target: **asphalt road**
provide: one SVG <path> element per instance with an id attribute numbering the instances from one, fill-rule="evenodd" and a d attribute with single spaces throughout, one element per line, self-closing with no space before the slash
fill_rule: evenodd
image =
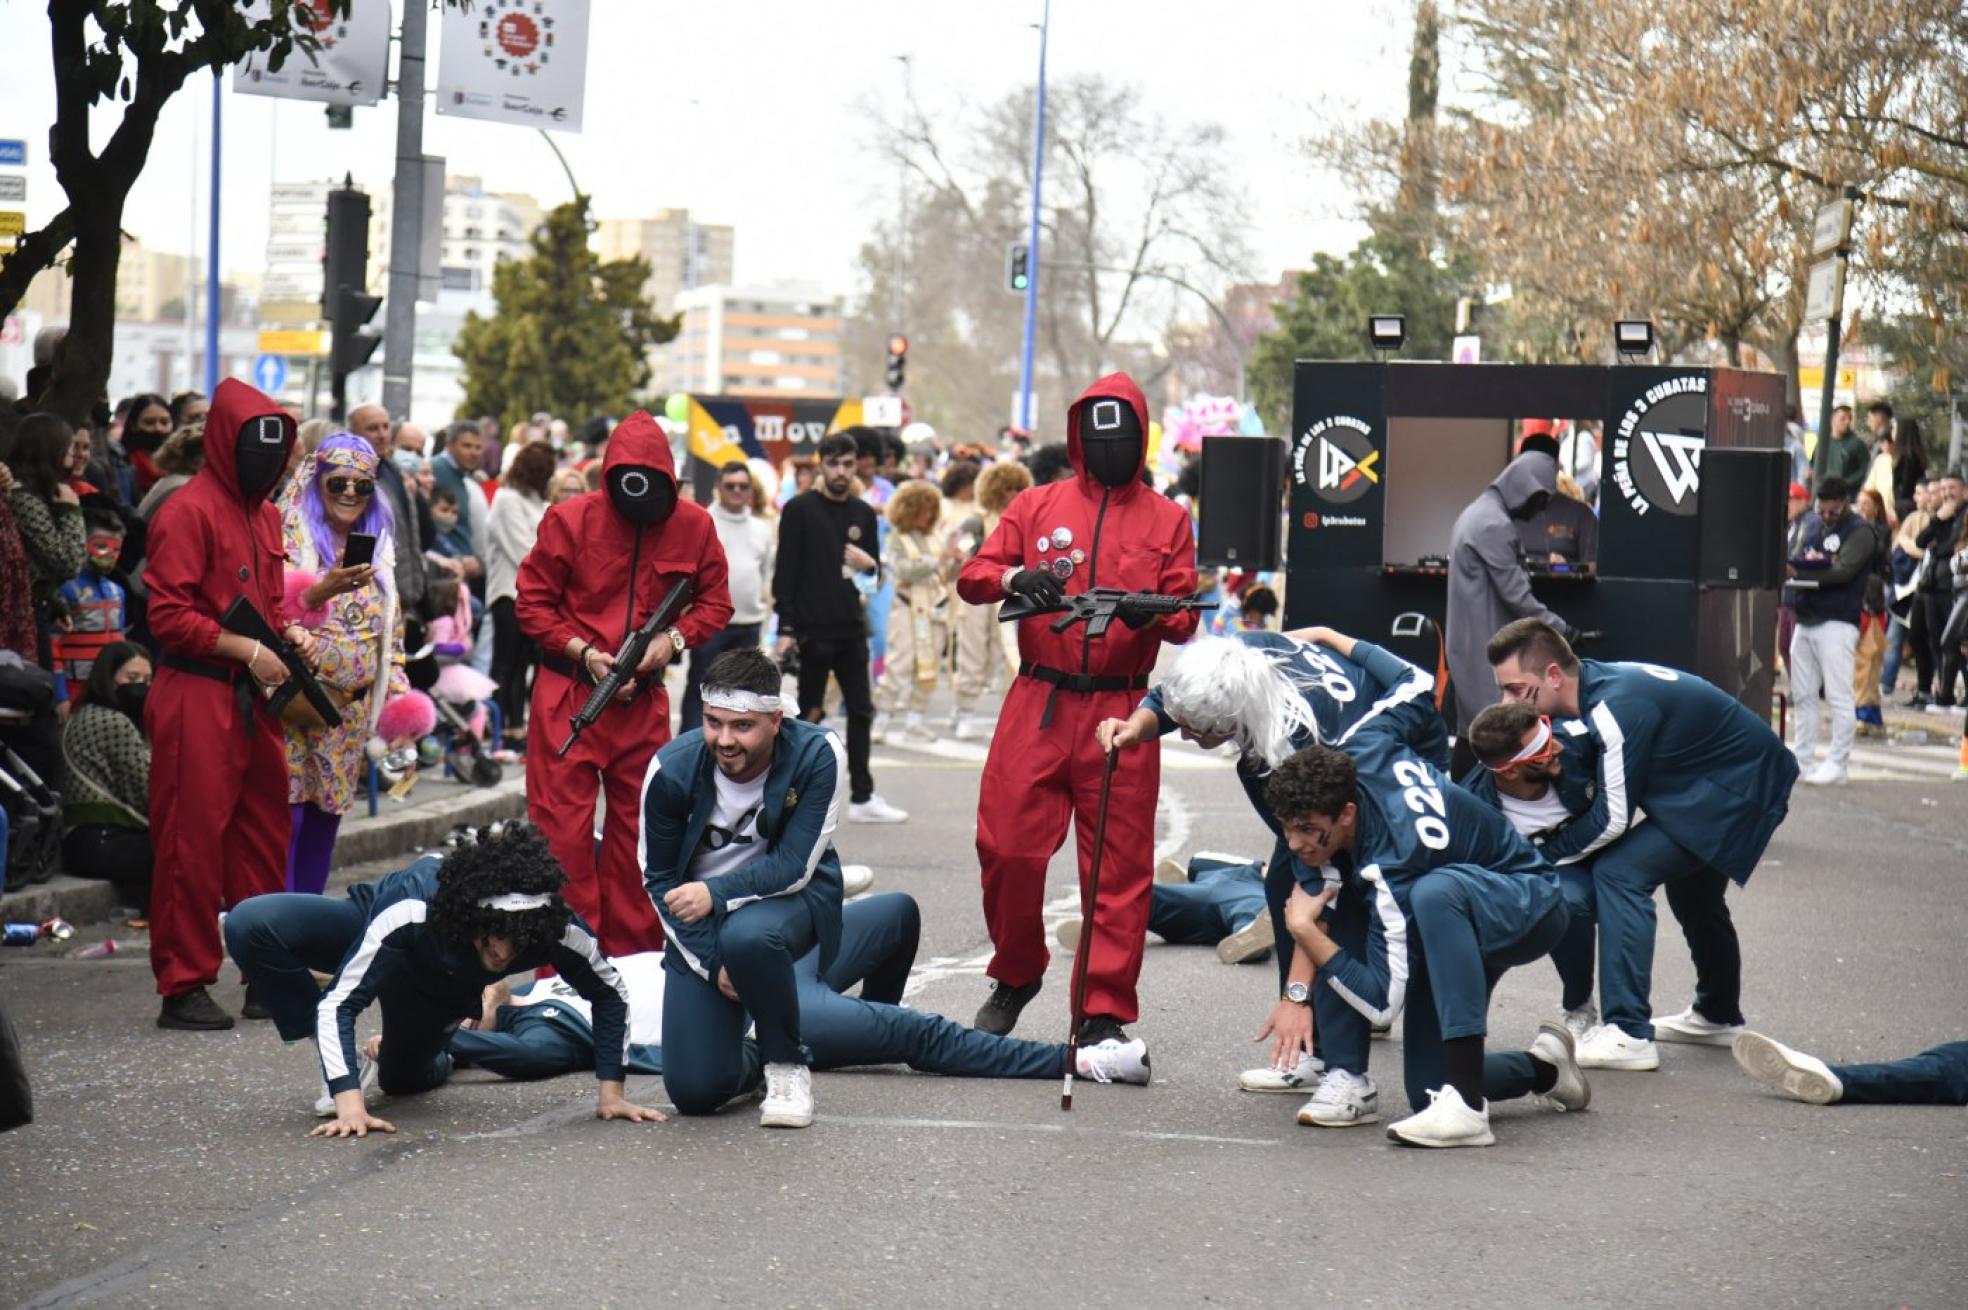
<path id="1" fill-rule="evenodd" d="M 144 957 L 76 962 L 42 948 L 0 953 L 0 987 L 31 1051 L 40 1119 L 0 1139 L 0 1303 L 138 1305 L 403 1302 L 1096 1305 L 1299 1302 L 1381 1305 L 1961 1305 L 1968 1282 L 1968 1116 L 1960 1109 L 1812 1107 L 1778 1099 L 1740 1075 L 1726 1051 L 1666 1046 L 1660 1073 L 1594 1075 L 1592 1109 L 1567 1116 L 1521 1102 L 1496 1109 L 1494 1149 L 1437 1153 L 1394 1148 L 1379 1129 L 1298 1129 L 1295 1098 L 1242 1095 L 1234 1086 L 1273 991 L 1271 966 L 1228 968 L 1203 949 L 1149 946 L 1138 1033 L 1152 1042 L 1156 1080 L 1150 1088 L 1081 1086 L 1071 1115 L 1059 1111 L 1057 1082 L 969 1082 L 888 1070 L 818 1075 L 819 1123 L 802 1133 L 760 1131 L 754 1109 L 651 1127 L 593 1121 L 591 1078 L 505 1085 L 468 1072 L 437 1093 L 378 1106 L 401 1131 L 359 1142 L 307 1141 L 316 1077 L 310 1047 L 285 1048 L 264 1023 L 213 1036 L 159 1032 Z M 1801 793 L 1762 870 L 1733 900 L 1746 951 L 1746 1004 L 1753 1026 L 1832 1059 L 1890 1058 L 1968 1033 L 1968 785 L 1900 780 Z M 905 827 L 844 830 L 841 851 L 922 902 L 927 927 L 916 1003 L 967 1020 L 984 993 L 972 817 L 981 751 L 950 745 L 933 754 L 878 746 L 879 787 L 916 816 Z M 1263 845 L 1228 769 L 1188 752 L 1166 769 L 1161 835 L 1170 853 Z M 1521 1045 L 1556 1007 L 1556 977 L 1541 963 L 1507 977 L 1492 1012 L 1492 1043 Z M 1655 1008 L 1679 1010 L 1692 987 L 1686 949 L 1663 911 Z M 1021 1032 L 1064 1033 L 1066 961 L 1058 959 Z M 1398 1040 L 1374 1051 L 1385 1110 L 1402 1104 Z M 630 1093 L 661 1102 L 660 1080 L 636 1078 Z M 1069 870 L 1055 860 L 1052 895 L 1071 889 Z"/>

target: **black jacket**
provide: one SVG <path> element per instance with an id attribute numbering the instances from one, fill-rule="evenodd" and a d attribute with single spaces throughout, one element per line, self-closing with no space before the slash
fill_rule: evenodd
<path id="1" fill-rule="evenodd" d="M 866 637 L 867 625 L 861 595 L 853 579 L 842 572 L 845 548 L 850 542 L 878 560 L 880 556 L 879 525 L 874 508 L 855 496 L 837 502 L 811 488 L 791 499 L 782 511 L 772 589 L 782 635 L 791 634 L 801 639 L 848 640 Z"/>

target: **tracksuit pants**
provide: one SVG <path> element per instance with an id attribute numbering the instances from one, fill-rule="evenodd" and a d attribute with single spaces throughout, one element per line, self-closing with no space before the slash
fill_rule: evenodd
<path id="1" fill-rule="evenodd" d="M 1472 899 L 1481 892 L 1449 870 L 1436 870 L 1417 881 L 1409 894 L 1414 932 L 1409 951 L 1410 971 L 1403 1026 L 1404 1081 L 1412 1108 L 1418 1113 L 1429 1105 L 1426 1092 L 1446 1084 L 1443 1041 L 1486 1034 L 1490 996 L 1498 980 L 1508 969 L 1544 957 L 1563 939 L 1569 923 L 1569 911 L 1561 901 L 1511 945 L 1485 954 L 1478 943 Z M 1536 1062 L 1524 1051 L 1484 1053 L 1484 1096 L 1488 1101 L 1509 1100 L 1533 1094 Z"/>
<path id="2" fill-rule="evenodd" d="M 795 980 L 795 961 L 815 949 L 817 939 L 809 905 L 798 896 L 776 896 L 753 902 L 725 915 L 717 928 L 717 956 L 744 1004 L 729 1001 L 713 979 L 701 978 L 679 959 L 667 962 L 663 1014 L 664 1080 L 670 1098 L 682 1114 L 708 1114 L 760 1083 L 763 1063 L 812 1064 L 813 1057 L 802 1039 L 801 1010 Z M 756 1026 L 756 1040 L 745 1038 L 747 1024 Z"/>
<path id="3" fill-rule="evenodd" d="M 451 1034 L 447 1050 L 459 1066 L 483 1068 L 503 1078 L 524 1081 L 541 1079 L 594 1068 L 595 1056 L 591 1034 L 586 1039 L 559 1022 L 542 1014 L 540 1005 L 501 1007 L 496 1032 L 460 1029 Z"/>
<path id="4" fill-rule="evenodd" d="M 1594 857 L 1593 880 L 1598 905 L 1602 1018 L 1635 1038 L 1652 1039 L 1650 992 L 1656 929 L 1655 889 L 1664 886 L 1670 908 L 1681 925 L 1698 976 L 1693 1008 L 1705 1018 L 1721 1024 L 1742 1024 L 1740 946 L 1725 899 L 1728 878 L 1667 837 L 1655 823 L 1643 822 Z"/>
<path id="5" fill-rule="evenodd" d="M 369 923 L 363 911 L 348 899 L 304 893 L 278 893 L 253 897 L 229 913 L 223 929 L 227 951 L 253 984 L 283 1039 L 290 1042 L 316 1038 L 318 1009 L 324 993 L 313 974 L 335 975 Z M 385 983 L 376 993 L 385 1036 L 377 1066 L 381 1091 L 396 1095 L 419 1093 L 443 1084 L 454 1064 L 446 1049 L 451 1034 L 465 1016 L 432 1004 L 414 985 Z"/>
<path id="6" fill-rule="evenodd" d="M 1372 1033 L 1370 1022 L 1328 986 L 1322 986 L 1316 978 L 1311 991 L 1314 1016 L 1314 1053 L 1326 1066 L 1364 1077 L 1368 1072 Z M 1280 996 L 1286 985 L 1295 943 L 1284 924 L 1284 906 L 1296 884 L 1295 861 L 1281 839 L 1277 844 L 1265 877 L 1266 902 L 1272 918 Z M 1344 884 L 1328 906 L 1325 918 L 1327 935 L 1350 955 L 1364 956 L 1369 939 L 1371 906 L 1367 889 L 1356 880 Z"/>
<path id="7" fill-rule="evenodd" d="M 1968 1106 L 1968 1041 L 1938 1045 L 1919 1055 L 1893 1062 L 1830 1066 L 1844 1088 L 1840 1103 Z"/>
<path id="8" fill-rule="evenodd" d="M 1593 993 L 1597 916 L 1597 900 L 1589 862 L 1560 867 L 1558 875 L 1570 918 L 1566 934 L 1549 953 L 1561 981 L 1561 1006 L 1568 1011 L 1582 1009 L 1591 1003 Z"/>
<path id="9" fill-rule="evenodd" d="M 1214 946 L 1267 912 L 1263 870 L 1257 862 L 1226 860 L 1197 855 L 1189 860 L 1189 881 L 1181 884 L 1156 882 L 1151 889 L 1148 930 L 1170 944 Z"/>
<path id="10" fill-rule="evenodd" d="M 1826 762 L 1842 770 L 1848 767 L 1855 734 L 1854 695 L 1854 671 L 1859 632 L 1858 625 L 1838 620 L 1799 623 L 1790 646 L 1789 684 L 1796 711 L 1795 752 L 1808 769 L 1813 763 L 1820 724 L 1819 694 L 1823 696 L 1831 717 L 1830 743 Z"/>

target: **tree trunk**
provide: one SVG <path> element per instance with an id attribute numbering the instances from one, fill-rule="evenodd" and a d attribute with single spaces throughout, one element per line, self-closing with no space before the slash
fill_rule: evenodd
<path id="1" fill-rule="evenodd" d="M 1773 356 L 1777 367 L 1785 379 L 1786 405 L 1796 407 L 1797 412 L 1802 412 L 1801 387 L 1799 375 L 1800 357 L 1797 334 L 1793 331 L 1780 335 L 1773 345 Z"/>
<path id="2" fill-rule="evenodd" d="M 75 222 L 75 250 L 72 265 L 73 280 L 69 327 L 56 358 L 53 376 L 43 406 L 76 426 L 86 423 L 96 402 L 106 397 L 113 356 L 117 276 L 121 252 L 121 218 L 128 186 L 106 181 L 90 198 L 89 206 Z"/>

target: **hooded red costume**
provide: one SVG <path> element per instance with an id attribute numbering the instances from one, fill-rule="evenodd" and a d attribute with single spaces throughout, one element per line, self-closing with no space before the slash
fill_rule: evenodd
<path id="1" fill-rule="evenodd" d="M 276 415 L 285 428 L 285 452 L 291 456 L 296 427 L 277 403 L 245 383 L 230 378 L 217 386 L 206 421 L 203 468 L 160 510 L 149 530 L 145 579 L 149 594 L 149 627 L 162 652 L 145 713 L 150 743 L 149 816 L 154 855 L 150 957 L 160 996 L 178 996 L 216 983 L 222 959 L 216 916 L 252 896 L 283 891 L 291 820 L 283 726 L 253 689 L 246 664 L 217 655 L 223 611 L 243 594 L 278 631 L 286 623 L 280 515 L 263 494 L 249 497 L 241 491 L 236 448 L 239 431 L 249 420 Z"/>
<path id="2" fill-rule="evenodd" d="M 1126 719 L 1140 703 L 1162 642 L 1188 641 L 1198 625 L 1195 611 L 1161 617 L 1137 631 L 1116 622 L 1101 638 L 1089 639 L 1082 624 L 1054 634 L 1051 615 L 1023 619 L 1019 627 L 1020 672 L 1004 701 L 981 781 L 977 833 L 986 920 L 996 951 L 986 973 L 1003 984 L 1019 988 L 1040 978 L 1050 961 L 1041 918 L 1047 865 L 1074 818 L 1082 884 L 1090 872 L 1095 818 L 1105 759 L 1094 732 L 1104 718 Z M 1116 373 L 1094 382 L 1068 412 L 1068 451 L 1076 477 L 1019 493 L 988 540 L 959 573 L 958 593 L 972 605 L 1004 600 L 1010 572 L 1068 561 L 1063 590 L 1070 596 L 1097 586 L 1189 597 L 1198 583 L 1189 515 L 1139 480 L 1149 424 L 1144 395 L 1129 376 Z M 1084 1014 L 1131 1022 L 1138 1017 L 1136 992 L 1148 917 L 1159 771 L 1157 750 L 1121 752 L 1113 781 L 1100 893 L 1090 937 Z M 1132 407 L 1144 442 L 1133 480 L 1111 490 L 1088 474 L 1080 427 L 1082 401 L 1116 398 Z M 1091 680 L 1095 689 L 1077 689 L 1073 680 Z"/>
<path id="3" fill-rule="evenodd" d="M 518 574 L 515 613 L 521 630 L 539 644 L 542 654 L 531 697 L 532 748 L 527 755 L 527 808 L 568 877 L 566 900 L 596 930 L 604 951 L 613 956 L 661 948 L 663 933 L 644 886 L 639 860 L 639 796 L 650 759 L 671 737 L 669 704 L 659 671 L 642 680 L 633 700 L 612 704 L 562 758 L 555 753 L 593 686 L 566 652 L 572 640 L 613 655 L 681 575 L 693 578 L 693 598 L 676 625 L 686 648 L 694 648 L 725 627 L 731 615 L 726 559 L 707 511 L 679 498 L 667 520 L 638 524 L 617 510 L 606 487 L 549 509 Z M 667 437 L 648 414 L 637 411 L 612 430 L 604 463 L 604 480 L 625 466 L 649 469 L 676 490 L 676 472 Z M 593 839 L 596 792 L 605 793 L 605 820 L 599 860 Z"/>

